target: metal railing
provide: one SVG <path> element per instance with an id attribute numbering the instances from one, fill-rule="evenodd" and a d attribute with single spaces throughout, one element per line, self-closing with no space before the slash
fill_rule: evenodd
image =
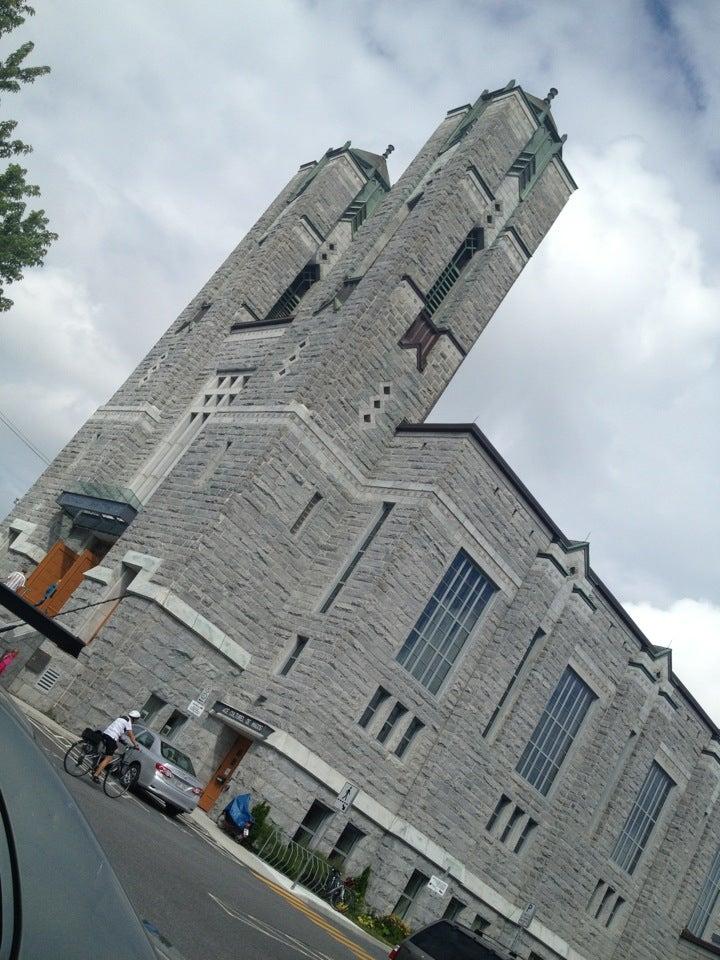
<path id="1" fill-rule="evenodd" d="M 255 841 L 253 845 L 254 852 L 269 865 L 281 872 L 298 884 L 303 886 L 317 894 L 322 895 L 326 888 L 327 881 L 332 869 L 327 860 L 316 852 L 288 837 L 277 826 L 265 824 L 261 834 Z"/>

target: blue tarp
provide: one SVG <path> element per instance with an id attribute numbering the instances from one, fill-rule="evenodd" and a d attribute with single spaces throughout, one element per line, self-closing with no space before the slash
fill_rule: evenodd
<path id="1" fill-rule="evenodd" d="M 228 819 L 239 828 L 243 827 L 247 824 L 252 824 L 254 820 L 250 812 L 251 802 L 251 794 L 243 794 L 236 797 L 225 807 L 224 812 Z"/>

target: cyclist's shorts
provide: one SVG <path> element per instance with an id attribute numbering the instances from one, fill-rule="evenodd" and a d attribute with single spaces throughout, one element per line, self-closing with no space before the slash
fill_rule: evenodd
<path id="1" fill-rule="evenodd" d="M 105 748 L 105 753 L 109 756 L 114 754 L 118 746 L 118 743 L 115 739 L 104 733 L 103 732 L 102 737 Z"/>

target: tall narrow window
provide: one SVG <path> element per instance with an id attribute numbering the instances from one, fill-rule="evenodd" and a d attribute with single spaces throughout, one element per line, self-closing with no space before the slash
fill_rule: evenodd
<path id="1" fill-rule="evenodd" d="M 343 829 L 336 842 L 333 849 L 328 857 L 329 862 L 338 869 L 342 868 L 345 862 L 360 841 L 365 837 L 365 833 L 351 823 L 348 823 Z"/>
<path id="2" fill-rule="evenodd" d="M 666 800 L 674 783 L 670 777 L 654 760 L 647 776 L 634 803 L 627 820 L 618 838 L 610 858 L 624 870 L 632 874 L 646 845 Z"/>
<path id="3" fill-rule="evenodd" d="M 490 718 L 483 731 L 482 736 L 486 738 L 493 726 L 503 705 L 507 699 L 537 641 L 545 637 L 545 633 L 542 629 L 538 629 L 535 633 L 520 660 L 514 672 Z"/>
<path id="4" fill-rule="evenodd" d="M 357 723 L 363 728 L 367 728 L 378 709 L 390 696 L 389 692 L 380 685 L 371 699 Z"/>
<path id="5" fill-rule="evenodd" d="M 278 676 L 286 676 L 292 669 L 308 643 L 308 638 L 303 636 L 297 636 L 292 651 L 278 672 Z"/>
<path id="6" fill-rule="evenodd" d="M 720 892 L 720 848 L 714 858 L 688 925 L 688 931 L 699 938 L 703 938 L 709 919 L 716 906 Z"/>
<path id="7" fill-rule="evenodd" d="M 266 316 L 265 320 L 286 319 L 294 315 L 301 300 L 313 284 L 320 279 L 320 267 L 311 261 L 298 274 L 290 285 L 279 298 Z"/>
<path id="8" fill-rule="evenodd" d="M 394 507 L 394 503 L 383 503 L 381 514 L 359 547 L 357 551 L 345 568 L 332 591 L 321 607 L 321 612 L 325 613 L 331 608 L 341 591 L 347 583 L 353 572 L 364 556 L 367 550 Z"/>
<path id="9" fill-rule="evenodd" d="M 432 317 L 459 278 L 461 273 L 476 253 L 483 248 L 484 241 L 482 228 L 476 227 L 471 230 L 450 261 L 440 274 L 426 296 L 426 310 L 428 315 Z"/>
<path id="10" fill-rule="evenodd" d="M 299 531 L 305 523 L 315 506 L 319 504 L 322 499 L 322 494 L 315 492 L 292 525 L 290 531 L 293 535 Z"/>
<path id="11" fill-rule="evenodd" d="M 331 814 L 331 810 L 319 801 L 314 801 L 296 831 L 293 837 L 294 841 L 302 846 L 309 847 L 316 837 L 320 829 Z"/>
<path id="12" fill-rule="evenodd" d="M 564 672 L 543 713 L 517 765 L 518 772 L 543 795 L 547 794 L 595 696 L 593 692 L 569 666 Z"/>
<path id="13" fill-rule="evenodd" d="M 423 729 L 424 725 L 419 719 L 413 717 L 396 747 L 394 752 L 399 758 L 403 757 L 411 744 L 419 732 Z"/>
<path id="14" fill-rule="evenodd" d="M 385 743 L 399 719 L 407 712 L 407 708 L 397 701 L 377 735 L 377 740 L 381 743 Z"/>
<path id="15" fill-rule="evenodd" d="M 465 551 L 460 550 L 398 654 L 397 659 L 417 680 L 434 693 L 438 691 L 449 670 L 457 658 L 486 604 L 497 588 Z"/>
<path id="16" fill-rule="evenodd" d="M 418 870 L 414 870 L 392 912 L 395 915 L 401 918 L 406 917 L 413 903 L 422 889 L 427 885 L 429 878 Z"/>
<path id="17" fill-rule="evenodd" d="M 350 223 L 353 236 L 365 220 L 372 215 L 375 209 L 385 196 L 386 191 L 377 179 L 371 179 L 365 185 L 360 192 L 350 204 L 341 217 L 341 219 Z"/>

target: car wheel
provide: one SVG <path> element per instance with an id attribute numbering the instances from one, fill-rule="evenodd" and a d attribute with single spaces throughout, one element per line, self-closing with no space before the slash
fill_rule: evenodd
<path id="1" fill-rule="evenodd" d="M 176 818 L 183 810 L 176 806 L 166 803 L 166 807 L 165 811 L 168 816 L 172 818 Z"/>

